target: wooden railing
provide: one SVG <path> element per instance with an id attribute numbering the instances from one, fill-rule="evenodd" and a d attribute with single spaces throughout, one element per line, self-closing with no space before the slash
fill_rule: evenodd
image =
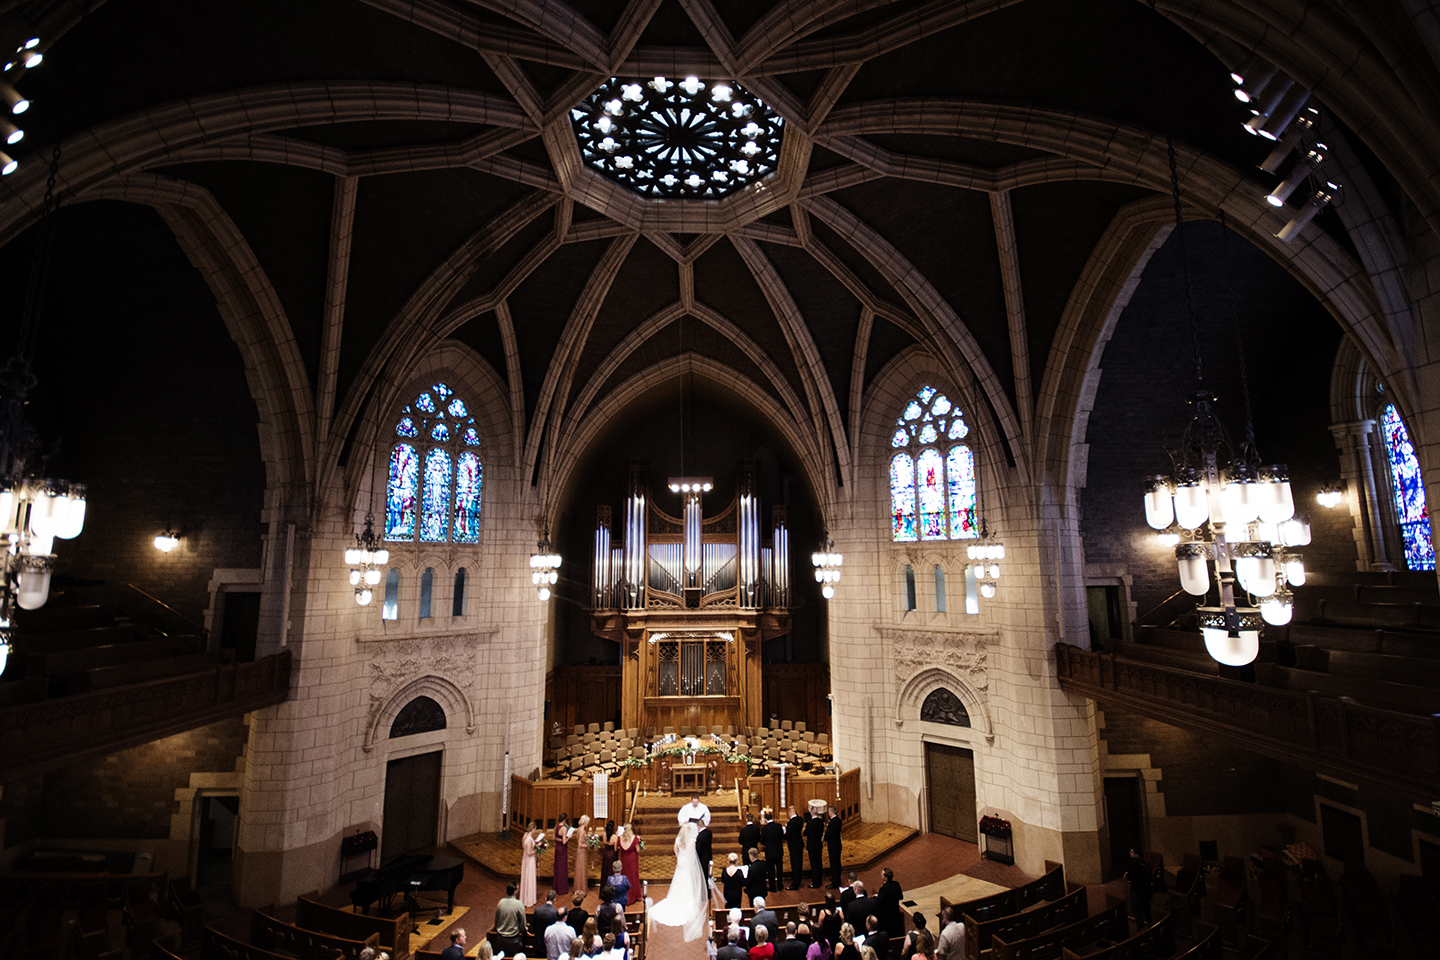
<path id="1" fill-rule="evenodd" d="M 594 795 L 593 780 L 555 781 L 533 781 L 517 776 L 512 776 L 510 826 L 523 829 L 527 821 L 533 820 L 543 828 L 551 827 L 559 813 L 567 813 L 572 823 L 593 810 Z M 622 778 L 611 778 L 608 783 L 607 800 L 611 819 L 626 809 L 626 781 Z"/>
<path id="2" fill-rule="evenodd" d="M 794 806 L 798 810 L 812 799 L 820 799 L 837 808 L 845 820 L 859 815 L 861 798 L 860 770 L 856 768 L 842 773 L 839 779 L 838 799 L 834 776 L 815 776 L 787 777 L 786 788 L 786 806 Z M 747 782 L 749 790 L 758 796 L 760 806 L 779 811 L 779 774 L 770 774 L 763 777 L 750 777 Z"/>
<path id="3" fill-rule="evenodd" d="M 1316 694 L 1277 689 L 1143 663 L 1110 654 L 1085 651 L 1066 644 L 1056 644 L 1057 678 L 1064 689 L 1099 701 L 1115 703 L 1162 722 L 1234 739 L 1239 746 L 1282 761 L 1297 762 L 1317 772 L 1353 779 L 1358 774 L 1406 792 L 1434 798 L 1440 791 L 1440 728 L 1435 717 L 1399 713 Z"/>
<path id="4" fill-rule="evenodd" d="M 7 748 L 0 756 L 0 780 L 18 774 L 31 775 L 94 755 L 112 753 L 285 701 L 288 697 L 292 664 L 289 650 L 248 663 L 224 664 L 156 680 L 0 709 L 0 728 L 6 732 Z"/>

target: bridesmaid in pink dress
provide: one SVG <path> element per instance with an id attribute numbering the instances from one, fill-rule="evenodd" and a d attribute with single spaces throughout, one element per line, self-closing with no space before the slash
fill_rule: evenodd
<path id="1" fill-rule="evenodd" d="M 588 891 L 588 840 L 590 817 L 583 814 L 579 819 L 574 838 L 577 845 L 575 858 L 574 877 L 574 887 L 581 891 Z"/>
<path id="2" fill-rule="evenodd" d="M 530 821 L 522 838 L 522 861 L 519 885 L 519 898 L 526 907 L 532 907 L 537 899 L 536 886 L 537 841 L 544 835 L 542 831 L 537 829 L 534 822 Z"/>
<path id="3" fill-rule="evenodd" d="M 567 814 L 561 813 L 557 819 L 554 835 L 554 862 L 552 886 L 558 895 L 568 894 L 570 890 L 568 849 L 567 845 L 572 829 L 569 825 Z"/>
<path id="4" fill-rule="evenodd" d="M 639 868 L 640 840 L 635 834 L 630 824 L 625 824 L 618 842 L 619 858 L 622 864 L 622 872 L 630 880 L 631 886 L 629 897 L 631 903 L 639 903 L 643 898 L 643 887 L 641 883 Z"/>

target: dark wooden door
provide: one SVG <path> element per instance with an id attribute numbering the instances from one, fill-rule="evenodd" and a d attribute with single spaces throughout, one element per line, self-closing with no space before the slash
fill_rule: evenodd
<path id="1" fill-rule="evenodd" d="M 977 816 L 973 752 L 968 749 L 925 743 L 929 819 L 930 831 L 978 844 Z"/>
<path id="2" fill-rule="evenodd" d="M 390 761 L 387 765 L 381 848 L 381 863 L 403 854 L 432 847 L 437 844 L 438 814 L 440 791 L 441 751 Z"/>
<path id="3" fill-rule="evenodd" d="M 1107 880 L 1122 876 L 1129 863 L 1129 853 L 1131 849 L 1144 850 L 1143 824 L 1140 793 L 1141 781 L 1138 776 L 1132 774 L 1127 776 L 1104 777 L 1104 794 L 1109 835 L 1110 869 Z"/>

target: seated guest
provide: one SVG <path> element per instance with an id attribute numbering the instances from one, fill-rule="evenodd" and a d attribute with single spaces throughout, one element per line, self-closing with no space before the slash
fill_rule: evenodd
<path id="1" fill-rule="evenodd" d="M 537 905 L 534 910 L 533 917 L 533 934 L 534 940 L 533 951 L 537 956 L 546 953 L 545 934 L 548 929 L 560 916 L 555 904 L 557 893 L 553 888 L 548 891 L 544 902 Z"/>
<path id="2" fill-rule="evenodd" d="M 614 889 L 613 901 L 622 909 L 629 905 L 629 895 L 631 891 L 631 884 L 629 878 L 622 871 L 623 863 L 619 860 L 615 860 L 612 864 L 613 873 L 605 881 Z"/>
<path id="3" fill-rule="evenodd" d="M 736 926 L 730 926 L 724 934 L 725 945 L 719 947 L 716 953 L 716 960 L 747 960 L 748 954 L 747 950 L 740 945 L 740 929 Z"/>
<path id="4" fill-rule="evenodd" d="M 768 942 L 769 936 L 767 928 L 758 924 L 754 927 L 755 946 L 751 947 L 748 956 L 749 960 L 772 960 L 775 956 L 774 946 Z"/>
<path id="5" fill-rule="evenodd" d="M 887 932 L 879 929 L 878 918 L 872 913 L 866 920 L 865 946 L 873 946 L 880 957 L 888 957 L 889 947 L 889 940 Z"/>
<path id="6" fill-rule="evenodd" d="M 764 927 L 767 931 L 772 950 L 775 942 L 779 940 L 780 925 L 776 913 L 767 907 L 764 897 L 759 897 L 754 900 L 755 913 L 753 918 L 752 925 L 756 930 L 756 938 L 758 942 L 758 928 Z"/>
<path id="7" fill-rule="evenodd" d="M 572 898 L 572 907 L 568 912 L 566 919 L 568 924 L 576 931 L 583 929 L 585 922 L 590 916 L 588 911 L 584 910 L 582 905 L 586 895 L 585 891 L 576 890 Z"/>
<path id="8" fill-rule="evenodd" d="M 466 931 L 462 928 L 458 928 L 450 933 L 450 945 L 441 954 L 443 960 L 463 960 L 466 942 Z"/>
<path id="9" fill-rule="evenodd" d="M 784 939 L 774 945 L 774 957 L 778 960 L 804 960 L 807 952 L 807 945 L 798 938 L 798 925 L 794 922 L 788 922 L 786 928 Z"/>
<path id="10" fill-rule="evenodd" d="M 518 885 L 512 881 L 507 884 L 505 897 L 500 900 L 497 906 L 494 925 L 495 937 L 493 948 L 507 954 L 512 954 L 525 948 L 524 939 L 527 935 L 526 916 L 524 905 L 516 896 Z"/>

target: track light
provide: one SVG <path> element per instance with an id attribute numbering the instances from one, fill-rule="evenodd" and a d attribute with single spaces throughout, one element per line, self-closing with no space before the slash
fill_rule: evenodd
<path id="1" fill-rule="evenodd" d="M 1316 143 L 1298 160 L 1289 175 L 1266 196 L 1266 200 L 1271 206 L 1282 207 L 1294 191 L 1312 172 L 1322 164 L 1326 157 L 1328 148 L 1324 143 Z"/>
<path id="2" fill-rule="evenodd" d="M 0 81 L 0 99 L 13 115 L 23 114 L 28 108 L 31 103 L 26 99 L 8 82 Z"/>
<path id="3" fill-rule="evenodd" d="M 1276 236 L 1282 241 L 1288 243 L 1322 210 L 1333 201 L 1340 189 L 1339 185 L 1327 180 L 1314 194 L 1305 206 Z"/>
<path id="4" fill-rule="evenodd" d="M 0 152 L 0 176 L 7 176 L 13 173 L 18 167 L 18 161 L 1 151 Z"/>
<path id="5" fill-rule="evenodd" d="M 1246 63 L 1236 71 L 1232 71 L 1230 75 L 1237 88 L 1243 88 L 1246 84 L 1247 78 L 1257 76 L 1261 70 L 1268 68 L 1274 70 L 1275 66 L 1256 54 L 1251 54 Z M 1237 90 L 1238 99 L 1241 91 Z"/>
<path id="6" fill-rule="evenodd" d="M 1235 92 L 1235 97 L 1244 103 L 1251 103 L 1258 98 L 1269 83 L 1275 78 L 1279 71 L 1279 67 L 1256 56 L 1251 58 L 1253 66 L 1247 64 L 1246 71 L 1243 76 L 1231 75 L 1239 85 Z"/>
<path id="7" fill-rule="evenodd" d="M 1296 118 L 1310 97 L 1310 91 L 1298 84 L 1293 84 L 1270 113 L 1267 122 L 1258 130 L 1259 136 L 1272 140 L 1278 140 L 1289 126 Z"/>
<path id="8" fill-rule="evenodd" d="M 12 145 L 21 141 L 24 136 L 24 131 L 16 125 L 4 120 L 0 120 L 0 133 L 3 133 L 6 144 Z"/>
<path id="9" fill-rule="evenodd" d="M 1305 107 L 1276 143 L 1271 152 L 1260 165 L 1260 169 L 1271 174 L 1276 173 L 1290 151 L 1299 146 L 1305 135 L 1314 130 L 1319 114 L 1315 107 Z"/>
<path id="10" fill-rule="evenodd" d="M 1287 75 L 1279 74 L 1271 79 L 1249 102 L 1253 116 L 1245 128 L 1252 133 L 1257 133 L 1264 122 L 1274 111 L 1295 82 Z M 1260 118 L 1258 123 L 1256 117 Z"/>

